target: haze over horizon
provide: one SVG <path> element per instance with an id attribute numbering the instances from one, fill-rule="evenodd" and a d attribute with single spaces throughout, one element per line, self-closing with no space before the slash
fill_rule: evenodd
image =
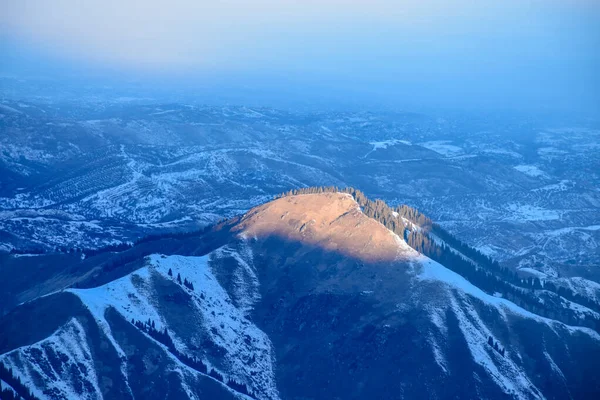
<path id="1" fill-rule="evenodd" d="M 390 1 L 386 0 L 344 2 L 339 0 L 313 1 L 232 0 L 211 2 L 184 0 L 75 1 L 3 0 L 0 16 L 0 72 L 3 76 L 52 78 L 116 84 L 135 82 L 143 86 L 182 90 L 192 94 L 201 88 L 209 87 L 232 99 L 253 99 L 272 106 L 285 99 L 331 105 L 350 102 L 372 106 L 435 107 L 588 112 L 597 117 L 600 106 L 600 4 L 590 0 L 543 1 L 539 0 L 480 2 L 465 0 Z"/>

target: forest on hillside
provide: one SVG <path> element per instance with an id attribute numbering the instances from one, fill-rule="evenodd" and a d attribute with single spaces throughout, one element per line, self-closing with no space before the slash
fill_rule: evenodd
<path id="1" fill-rule="evenodd" d="M 275 197 L 276 198 L 295 195 L 337 192 L 351 194 L 365 215 L 376 220 L 403 239 L 414 249 L 460 275 L 476 286 L 491 295 L 502 296 L 527 310 L 539 315 L 558 320 L 567 324 L 586 326 L 600 332 L 600 320 L 590 313 L 579 313 L 569 306 L 569 301 L 582 305 L 600 314 L 600 304 L 569 289 L 535 277 L 523 278 L 514 270 L 502 266 L 497 261 L 469 246 L 434 222 L 416 209 L 407 205 L 391 207 L 380 199 L 371 200 L 361 191 L 352 187 L 343 188 L 333 187 L 310 187 L 291 190 Z"/>

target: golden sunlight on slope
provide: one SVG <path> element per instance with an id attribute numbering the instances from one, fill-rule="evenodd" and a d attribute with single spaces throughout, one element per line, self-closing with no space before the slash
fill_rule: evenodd
<path id="1" fill-rule="evenodd" d="M 414 251 L 401 239 L 378 222 L 364 215 L 355 201 L 350 195 L 341 193 L 319 193 L 283 197 L 250 210 L 239 223 L 238 228 L 244 236 L 262 239 L 271 236 L 276 236 L 289 241 L 297 241 L 317 246 L 329 251 L 333 251 L 368 262 L 392 261 L 410 257 Z"/>

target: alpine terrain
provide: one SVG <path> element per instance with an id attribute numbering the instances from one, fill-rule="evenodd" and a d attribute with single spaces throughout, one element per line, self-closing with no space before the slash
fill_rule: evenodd
<path id="1" fill-rule="evenodd" d="M 600 400 L 600 1 L 596 0 L 253 0 L 0 0 L 0 400 Z"/>
<path id="2" fill-rule="evenodd" d="M 123 248 L 106 247 L 72 255 L 43 254 L 35 256 L 40 267 L 17 271 L 27 265 L 14 263 L 3 265 L 3 279 L 12 279 L 12 291 L 3 294 L 4 314 L 0 320 L 0 375 L 3 398 L 48 399 L 403 399 L 426 398 L 437 399 L 583 399 L 600 398 L 600 315 L 600 304 L 544 280 L 525 278 L 465 244 L 413 208 L 406 206 L 391 207 L 382 201 L 371 201 L 359 190 L 318 187 L 291 191 L 238 215 L 192 232 L 151 235 Z"/>

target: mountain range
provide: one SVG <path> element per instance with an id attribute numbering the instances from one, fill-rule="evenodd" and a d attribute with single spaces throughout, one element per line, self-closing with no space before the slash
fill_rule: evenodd
<path id="1" fill-rule="evenodd" d="M 17 84 L 3 79 L 0 91 L 0 174 L 0 253 L 28 254 L 94 248 L 133 242 L 152 233 L 196 230 L 223 217 L 238 215 L 290 189 L 317 186 L 353 186 L 394 206 L 405 204 L 417 208 L 466 243 L 511 268 L 542 279 L 583 278 L 574 290 L 587 290 L 600 280 L 596 266 L 600 261 L 600 208 L 598 144 L 600 129 L 593 121 L 554 116 L 532 117 L 459 113 L 443 115 L 391 112 L 288 111 L 269 108 L 168 103 L 130 97 L 104 98 L 95 91 L 73 103 L 68 96 L 43 96 L 44 88 L 31 89 L 36 96 L 15 98 L 9 89 Z M 27 83 L 19 83 L 20 93 L 26 93 Z"/>
<path id="2" fill-rule="evenodd" d="M 213 106 L 200 103 L 201 96 L 153 96 L 152 92 L 122 92 L 90 86 L 57 86 L 49 82 L 0 77 L 0 398 L 53 399 L 228 399 L 453 399 L 588 399 L 600 397 L 598 370 L 600 330 L 600 124 L 591 118 L 547 113 L 521 115 L 514 112 L 436 111 L 285 109 L 231 105 L 205 93 Z"/>
<path id="3" fill-rule="evenodd" d="M 3 389 L 27 398 L 71 399 L 180 398 L 296 399 L 501 398 L 535 399 L 594 398 L 600 396 L 600 338 L 596 311 L 559 296 L 560 287 L 521 277 L 506 278 L 507 270 L 463 243 L 414 209 L 390 207 L 382 201 L 371 201 L 359 190 L 320 187 L 292 191 L 241 214 L 192 232 L 154 235 L 122 249 L 107 248 L 85 256 L 44 254 L 35 257 L 47 261 L 46 271 L 16 279 L 13 292 L 3 295 L 8 305 L 0 322 L 0 370 Z"/>

